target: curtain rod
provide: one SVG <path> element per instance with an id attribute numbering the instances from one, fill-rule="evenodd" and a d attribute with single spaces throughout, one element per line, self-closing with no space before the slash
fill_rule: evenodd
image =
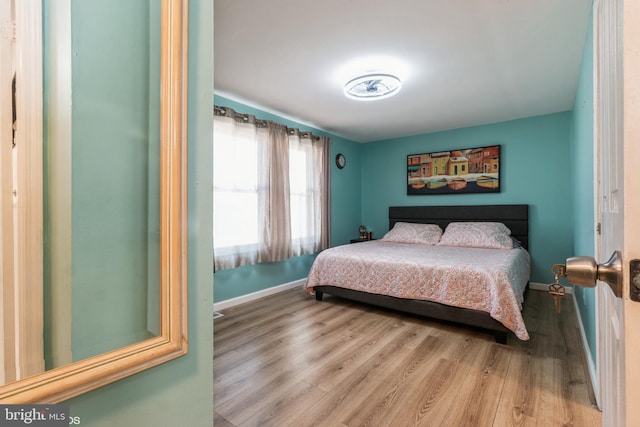
<path id="1" fill-rule="evenodd" d="M 232 112 L 234 119 L 246 122 L 253 121 L 257 126 L 264 127 L 268 127 L 270 123 L 280 126 L 284 126 L 286 130 L 290 135 L 299 134 L 304 138 L 310 138 L 314 140 L 320 140 L 320 136 L 315 135 L 311 132 L 307 131 L 301 131 L 301 129 L 289 127 L 285 125 L 274 121 L 259 119 L 253 115 L 236 112 L 233 108 L 214 105 L 214 114 L 223 117 L 232 117 L 228 112 Z"/>

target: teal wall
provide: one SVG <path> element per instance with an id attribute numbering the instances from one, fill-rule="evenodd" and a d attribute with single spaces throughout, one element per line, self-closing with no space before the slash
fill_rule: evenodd
<path id="1" fill-rule="evenodd" d="M 370 143 L 364 146 L 362 157 L 362 179 L 363 185 L 362 222 L 379 236 L 388 229 L 388 207 L 396 205 L 462 205 L 485 204 L 529 204 L 530 226 L 530 252 L 532 260 L 532 271 L 531 278 L 533 282 L 550 283 L 552 279 L 550 267 L 572 255 L 573 241 L 570 190 L 571 174 L 568 166 L 571 113 L 566 112 L 511 121 Z M 488 194 L 465 194 L 422 196 L 406 196 L 406 155 L 416 153 L 486 146 L 501 144 L 501 192 Z"/>
<path id="2" fill-rule="evenodd" d="M 67 401 L 72 416 L 80 416 L 82 426 L 208 426 L 213 424 L 213 339 L 211 283 L 212 279 L 211 259 L 212 235 L 211 209 L 212 205 L 212 147 L 210 143 L 212 131 L 211 106 L 213 95 L 213 3 L 206 0 L 190 0 L 189 5 L 189 78 L 188 132 L 188 257 L 189 353 L 182 357 Z M 110 22 L 113 34 L 128 31 L 127 27 L 121 27 L 115 22 Z M 91 144 L 102 136 L 88 133 L 82 142 Z M 117 323 L 117 316 L 111 316 L 106 322 L 105 329 L 111 322 Z M 93 279 L 100 285 L 108 280 L 97 276 Z M 103 18 L 99 9 L 95 9 L 95 16 Z M 92 246 L 99 246 L 103 242 L 93 242 Z"/>
<path id="3" fill-rule="evenodd" d="M 360 219 L 361 165 L 360 161 L 361 145 L 354 142 L 319 130 L 314 128 L 229 99 L 216 95 L 214 99 L 215 104 L 232 108 L 240 113 L 252 114 L 261 119 L 272 120 L 320 135 L 328 135 L 331 139 L 331 159 L 338 153 L 344 153 L 347 159 L 347 166 L 340 171 L 332 161 L 331 184 L 332 245 L 348 243 L 350 239 L 357 236 Z M 215 272 L 214 301 L 219 302 L 304 278 L 306 277 L 316 255 L 305 255 L 281 262 L 266 263 Z M 243 226 L 239 224 L 231 226 Z"/>
<path id="4" fill-rule="evenodd" d="M 551 283 L 550 267 L 573 254 L 572 198 L 566 196 L 571 193 L 570 142 L 573 116 L 571 112 L 559 113 L 499 123 L 362 144 L 358 144 L 333 136 L 332 155 L 340 151 L 347 155 L 347 168 L 339 170 L 333 165 L 332 176 L 332 197 L 333 245 L 346 243 L 355 236 L 357 226 L 361 223 L 380 238 L 388 229 L 388 207 L 395 205 L 448 205 L 525 203 L 530 205 L 530 249 L 532 260 L 532 282 Z M 468 194 L 425 196 L 406 196 L 406 155 L 414 153 L 501 144 L 501 166 L 502 192 L 493 194 Z M 305 277 L 313 257 L 277 263 L 243 267 L 215 273 L 215 303 Z M 271 118 L 292 125 L 296 124 L 224 98 L 216 97 L 214 102 L 264 118 Z"/>
<path id="5" fill-rule="evenodd" d="M 72 40 L 72 323 L 73 356 L 76 361 L 150 337 L 147 331 L 147 303 L 147 271 L 159 271 L 159 191 L 156 179 L 150 180 L 149 175 L 159 177 L 159 112 L 158 103 L 150 104 L 150 91 L 159 99 L 158 72 L 150 85 L 150 69 L 159 70 L 159 33 L 152 43 L 151 21 L 159 22 L 160 10 L 146 2 L 119 0 L 106 5 L 101 1 L 71 2 Z M 154 49 L 154 55 L 149 54 L 150 47 Z"/>
<path id="6" fill-rule="evenodd" d="M 58 192 L 71 193 L 72 343 L 73 359 L 79 360 L 150 337 L 149 326 L 158 328 L 159 314 L 145 311 L 149 299 L 157 301 L 160 295 L 155 284 L 149 293 L 148 285 L 159 281 L 159 149 L 159 33 L 160 9 L 157 3 L 121 1 L 106 6 L 101 1 L 70 2 L 71 30 L 71 103 L 72 189 L 49 186 L 49 149 L 52 142 L 49 138 L 50 101 L 56 85 L 48 81 L 55 75 L 50 68 L 55 50 L 49 39 L 51 27 L 55 26 L 51 2 L 43 2 L 44 43 L 45 63 L 44 69 L 45 129 L 44 137 L 45 207 L 45 271 L 45 320 L 51 317 L 50 298 L 52 239 L 50 219 L 51 202 L 59 196 Z M 50 337 L 51 331 L 47 322 L 45 329 L 45 363 L 48 368 L 53 366 Z M 113 32 L 113 22 L 119 22 L 122 31 Z"/>
<path id="7" fill-rule="evenodd" d="M 593 89 L 593 29 L 591 19 L 585 43 L 579 81 L 575 99 L 572 121 L 571 156 L 573 183 L 572 181 L 574 212 L 573 217 L 574 255 L 587 256 L 595 256 L 594 241 L 594 186 L 596 185 L 593 168 L 594 161 L 593 152 L 594 148 L 593 121 L 594 108 Z M 595 288 L 575 287 L 575 294 L 593 362 L 596 360 L 596 313 Z"/>

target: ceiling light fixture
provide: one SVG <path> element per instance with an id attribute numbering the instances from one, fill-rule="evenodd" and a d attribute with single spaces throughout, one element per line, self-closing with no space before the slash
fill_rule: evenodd
<path id="1" fill-rule="evenodd" d="M 352 99 L 363 101 L 377 100 L 389 97 L 399 92 L 401 88 L 401 82 L 399 78 L 390 74 L 367 74 L 355 78 L 347 82 L 344 87 L 344 92 L 346 96 Z"/>

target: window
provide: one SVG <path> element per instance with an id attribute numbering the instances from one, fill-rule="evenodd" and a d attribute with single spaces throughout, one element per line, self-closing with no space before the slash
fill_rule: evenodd
<path id="1" fill-rule="evenodd" d="M 232 109 L 216 107 L 214 119 L 214 265 L 216 270 L 225 269 L 262 262 L 280 261 L 291 257 L 315 252 L 328 246 L 329 224 L 328 175 L 328 138 L 318 137 L 273 122 L 257 120 L 254 116 L 236 114 Z"/>
<path id="2" fill-rule="evenodd" d="M 230 250 L 235 247 L 243 248 L 249 250 L 256 249 L 259 241 L 258 232 L 258 160 L 257 139 L 254 130 L 242 125 L 236 127 L 232 121 L 216 121 L 214 133 L 214 233 L 216 239 L 216 247 L 220 250 Z"/>

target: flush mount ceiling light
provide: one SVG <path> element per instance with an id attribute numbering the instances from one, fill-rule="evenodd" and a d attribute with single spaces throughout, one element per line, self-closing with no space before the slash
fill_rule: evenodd
<path id="1" fill-rule="evenodd" d="M 346 83 L 344 87 L 344 92 L 347 97 L 358 100 L 365 101 L 377 100 L 389 97 L 399 92 L 401 86 L 401 82 L 399 78 L 393 75 L 387 74 L 367 74 L 355 78 Z"/>

